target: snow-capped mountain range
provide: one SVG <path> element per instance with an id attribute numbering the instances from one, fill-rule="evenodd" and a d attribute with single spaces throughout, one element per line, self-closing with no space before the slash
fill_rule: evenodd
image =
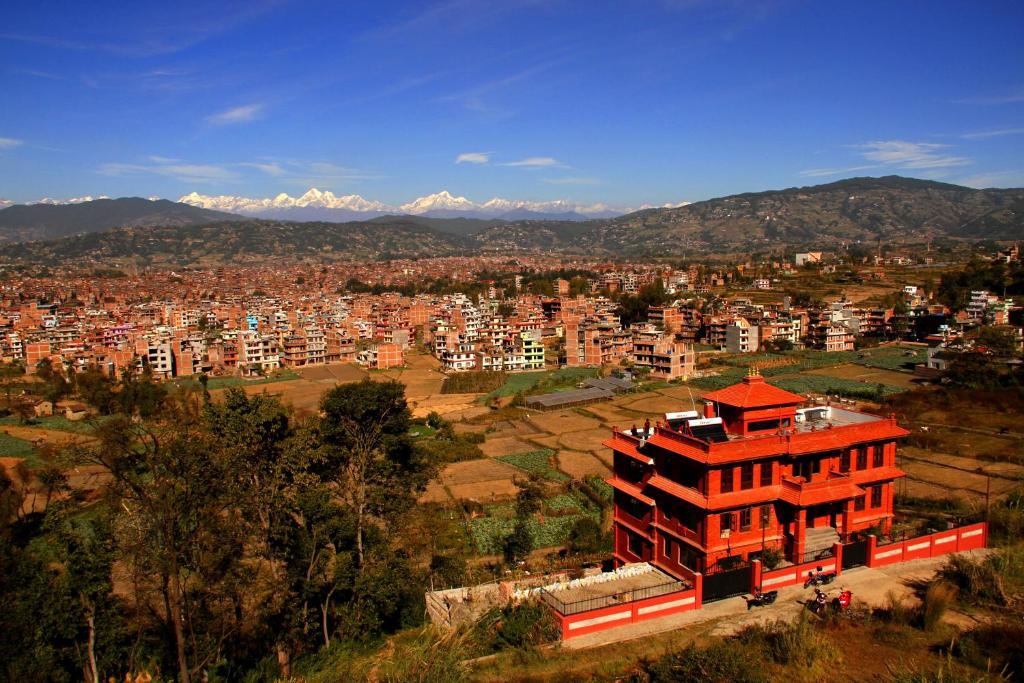
<path id="1" fill-rule="evenodd" d="M 204 208 L 261 217 L 305 219 L 337 220 L 342 213 L 357 218 L 370 215 L 403 214 L 441 217 L 503 218 L 507 219 L 552 218 L 578 220 L 616 216 L 630 211 L 602 204 L 584 205 L 563 200 L 541 201 L 513 200 L 495 197 L 485 202 L 479 203 L 444 190 L 398 205 L 389 205 L 355 195 L 337 196 L 330 192 L 312 188 L 298 198 L 282 193 L 273 198 L 253 198 L 227 195 L 209 196 L 194 192 L 180 197 L 178 201 Z"/>
<path id="2" fill-rule="evenodd" d="M 402 214 L 446 218 L 477 218 L 515 220 L 535 219 L 581 220 L 612 217 L 640 209 L 657 208 L 651 205 L 629 208 L 612 206 L 602 203 L 586 205 L 565 200 L 533 201 L 508 199 L 496 197 L 481 203 L 452 194 L 445 190 L 398 205 L 389 205 L 354 194 L 338 196 L 330 192 L 312 188 L 297 198 L 282 192 L 274 197 L 261 198 L 227 195 L 204 195 L 194 191 L 181 197 L 176 201 L 198 207 L 256 217 L 295 220 L 343 221 L 364 219 L 387 214 Z M 105 195 L 95 197 L 89 196 L 60 199 L 45 197 L 27 204 L 68 205 L 110 198 Z M 0 198 L 0 209 L 13 205 L 13 201 Z M 682 206 L 690 202 L 663 204 L 662 208 Z M 148 197 L 153 201 L 160 197 Z"/>

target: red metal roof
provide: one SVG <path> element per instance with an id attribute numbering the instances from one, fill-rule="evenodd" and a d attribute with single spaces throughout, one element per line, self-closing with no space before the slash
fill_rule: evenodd
<path id="1" fill-rule="evenodd" d="M 723 389 L 705 394 L 704 400 L 742 408 L 751 408 L 786 405 L 795 405 L 806 401 L 805 397 L 781 389 L 765 382 L 761 375 L 745 376 L 741 382 Z"/>

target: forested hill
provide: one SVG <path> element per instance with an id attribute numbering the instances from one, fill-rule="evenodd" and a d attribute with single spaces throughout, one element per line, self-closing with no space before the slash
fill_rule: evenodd
<path id="1" fill-rule="evenodd" d="M 276 258 L 385 258 L 524 251 L 615 257 L 669 256 L 713 252 L 768 250 L 782 245 L 800 248 L 832 248 L 855 242 L 918 243 L 937 238 L 970 239 L 1024 239 L 1024 189 L 975 189 L 929 181 L 890 176 L 881 178 L 856 178 L 823 185 L 736 195 L 675 208 L 640 211 L 616 218 L 585 221 L 530 220 L 509 222 L 435 219 L 406 216 L 390 216 L 348 223 L 297 223 L 251 219 L 184 225 L 174 222 L 156 227 L 122 228 L 100 234 L 82 234 L 57 240 L 8 246 L 4 253 L 13 260 L 54 264 L 74 260 L 134 259 L 141 264 L 180 264 Z"/>
<path id="2" fill-rule="evenodd" d="M 31 240 L 45 240 L 86 233 L 104 231 L 115 227 L 178 226 L 233 220 L 244 220 L 242 217 L 165 200 L 152 200 L 135 197 L 114 199 L 101 199 L 71 204 L 48 204 L 14 205 L 0 211 L 0 242 L 17 242 Z"/>
<path id="3" fill-rule="evenodd" d="M 642 211 L 611 219 L 580 224 L 547 224 L 536 222 L 511 228 L 491 229 L 475 236 L 481 248 L 508 249 L 513 248 L 580 249 L 632 255 L 654 255 L 696 251 L 755 250 L 781 244 L 829 247 L 843 242 L 884 240 L 890 242 L 923 241 L 931 237 L 1024 239 L 1024 189 L 978 190 L 949 184 L 892 176 L 877 178 L 856 178 L 823 185 L 735 195 L 674 208 Z"/>
<path id="4" fill-rule="evenodd" d="M 91 233 L 57 240 L 8 245 L 4 255 L 13 260 L 54 265 L 76 261 L 80 266 L 94 263 L 118 266 L 131 262 L 139 266 L 232 263 L 270 259 L 339 258 L 380 259 L 459 254 L 470 250 L 464 239 L 454 235 L 445 235 L 414 220 L 398 217 L 390 220 L 377 219 L 371 222 L 333 223 L 284 223 L 261 220 L 222 222 L 199 225 L 118 229 L 102 233 Z"/>

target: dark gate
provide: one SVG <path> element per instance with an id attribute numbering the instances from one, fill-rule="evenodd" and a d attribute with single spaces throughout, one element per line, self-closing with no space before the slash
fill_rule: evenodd
<path id="1" fill-rule="evenodd" d="M 868 540 L 864 539 L 842 545 L 842 569 L 847 569 L 858 566 L 864 566 L 867 562 Z"/>
<path id="2" fill-rule="evenodd" d="M 752 581 L 752 567 L 749 563 L 742 566 L 730 569 L 715 571 L 703 576 L 702 602 L 708 602 L 750 592 Z"/>

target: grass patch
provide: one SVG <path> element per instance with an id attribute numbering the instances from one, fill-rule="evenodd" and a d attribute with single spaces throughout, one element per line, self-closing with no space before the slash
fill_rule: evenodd
<path id="1" fill-rule="evenodd" d="M 442 386 L 441 394 L 488 393 L 494 392 L 505 384 L 508 380 L 509 375 L 505 372 L 487 371 L 470 371 L 455 373 L 447 376 Z"/>
<path id="2" fill-rule="evenodd" d="M 239 377 L 212 377 L 208 379 L 206 390 L 212 391 L 240 386 L 252 386 L 299 379 L 301 375 L 289 369 L 280 369 L 266 377 L 251 379 Z M 197 377 L 175 378 L 169 383 L 184 387 L 197 387 L 201 385 Z"/>
<path id="3" fill-rule="evenodd" d="M 504 397 L 511 396 L 521 392 L 533 395 L 553 392 L 575 388 L 578 383 L 585 379 L 598 376 L 598 370 L 594 368 L 562 368 L 554 371 L 543 371 L 509 374 L 502 385 L 489 393 L 486 398 Z"/>
<path id="4" fill-rule="evenodd" d="M 496 459 L 509 464 L 528 473 L 559 482 L 569 481 L 570 477 L 559 471 L 552 464 L 552 457 L 556 451 L 547 448 L 535 451 L 500 456 Z"/>
<path id="5" fill-rule="evenodd" d="M 35 455 L 35 450 L 33 446 L 29 441 L 0 432 L 0 457 L 7 457 L 30 458 Z"/>
<path id="6" fill-rule="evenodd" d="M 110 419 L 110 416 L 92 416 L 85 420 L 72 421 L 61 415 L 32 418 L 25 426 L 39 427 L 54 430 L 86 435 L 91 434 L 98 424 Z M 8 416 L 0 419 L 0 425 L 21 425 L 19 419 L 15 416 Z"/>
<path id="7" fill-rule="evenodd" d="M 539 518 L 531 515 L 526 521 L 535 548 L 544 548 L 557 547 L 566 545 L 569 533 L 576 521 L 587 516 L 600 522 L 600 513 L 583 513 Z M 470 520 L 469 525 L 470 537 L 479 554 L 498 554 L 502 552 L 504 539 L 514 530 L 517 520 L 514 516 L 508 517 L 487 516 Z"/>
<path id="8" fill-rule="evenodd" d="M 768 383 L 788 391 L 800 394 L 819 393 L 868 400 L 875 400 L 904 392 L 905 388 L 878 383 L 866 383 L 854 380 L 830 377 L 822 375 L 796 374 L 802 370 L 814 368 L 795 365 L 765 368 L 762 372 Z M 746 373 L 745 369 L 731 365 L 723 367 L 719 375 L 692 379 L 687 384 L 708 391 L 723 389 L 739 382 Z M 841 352 L 827 355 L 842 355 Z M 788 376 L 775 376 L 784 374 Z"/>

